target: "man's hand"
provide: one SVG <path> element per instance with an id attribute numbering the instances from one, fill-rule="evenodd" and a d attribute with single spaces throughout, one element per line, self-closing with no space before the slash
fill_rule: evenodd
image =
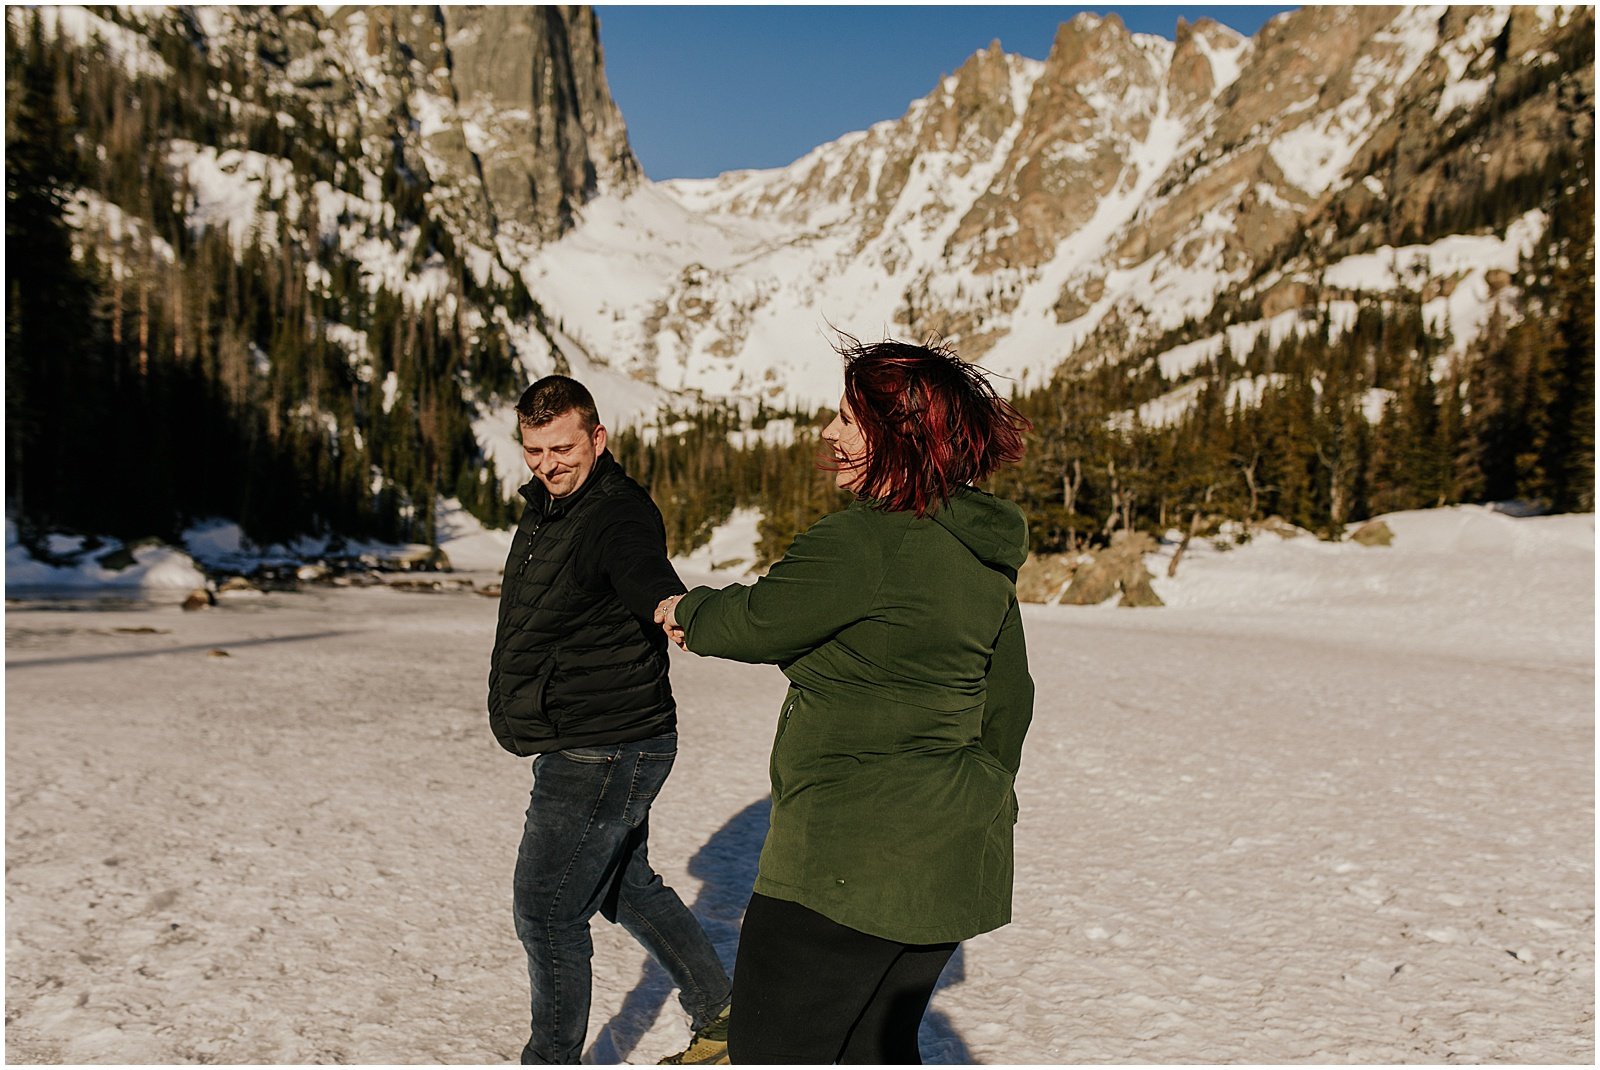
<path id="1" fill-rule="evenodd" d="M 654 613 L 654 621 L 662 626 L 664 632 L 668 638 L 682 649 L 687 649 L 684 630 L 677 622 L 675 616 L 675 607 L 684 596 L 680 594 L 663 599 L 658 605 Z"/>

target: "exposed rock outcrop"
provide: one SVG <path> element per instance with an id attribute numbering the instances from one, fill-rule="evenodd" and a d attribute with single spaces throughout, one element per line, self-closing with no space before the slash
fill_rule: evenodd
<path id="1" fill-rule="evenodd" d="M 1109 546 L 1095 553 L 1091 562 L 1078 567 L 1068 588 L 1061 598 L 1062 604 L 1081 605 L 1101 604 L 1120 590 L 1123 595 L 1118 606 L 1136 607 L 1164 605 L 1151 586 L 1152 576 L 1144 564 L 1144 555 L 1158 548 L 1155 539 L 1146 533 L 1123 530 L 1115 533 Z"/>
<path id="2" fill-rule="evenodd" d="M 559 234 L 571 225 L 575 209 L 601 189 L 625 189 L 639 177 L 641 171 L 628 143 L 625 125 L 606 84 L 597 17 L 591 7 L 565 5 L 523 6 L 448 5 L 438 8 L 448 60 L 448 86 L 460 118 L 435 137 L 467 151 L 446 153 L 454 168 L 470 174 L 475 163 L 498 218 L 533 221 L 541 235 Z"/>
<path id="3" fill-rule="evenodd" d="M 1593 9 L 1497 8 L 1450 6 L 1436 20 L 1440 45 L 1397 95 L 1397 105 L 1354 155 L 1349 169 L 1368 178 L 1332 190 L 1310 219 L 1310 229 L 1326 234 L 1347 233 L 1328 248 L 1329 257 L 1366 251 L 1380 245 L 1404 245 L 1428 238 L 1482 190 L 1513 190 L 1518 183 L 1533 183 L 1563 155 L 1573 153 L 1594 136 L 1595 88 Z M 1372 217 L 1372 226 L 1357 228 L 1351 222 Z"/>

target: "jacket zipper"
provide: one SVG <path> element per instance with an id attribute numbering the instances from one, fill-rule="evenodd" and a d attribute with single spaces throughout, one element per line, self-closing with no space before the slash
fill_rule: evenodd
<path id="1" fill-rule="evenodd" d="M 774 805 L 785 797 L 783 783 L 777 770 L 778 752 L 794 708 L 797 706 L 800 696 L 797 692 L 792 698 L 788 699 L 782 711 L 782 716 L 774 742 L 769 764 L 771 773 L 772 795 Z"/>
<path id="2" fill-rule="evenodd" d="M 774 747 L 785 732 L 792 713 L 799 700 L 799 695 L 797 694 L 787 702 L 783 710 L 782 717 L 782 722 L 779 727 L 780 728 L 777 739 L 774 743 Z"/>
<path id="3" fill-rule="evenodd" d="M 532 561 L 534 554 L 534 541 L 543 524 L 543 517 L 528 531 L 528 549 L 517 570 L 517 578 L 522 578 L 528 564 Z M 560 727 L 556 720 L 548 711 L 541 709 L 546 719 L 551 725 L 553 737 L 559 738 L 560 733 Z M 544 695 L 548 688 L 549 684 L 548 678 L 541 684 L 540 693 L 540 704 L 543 708 Z"/>
<path id="4" fill-rule="evenodd" d="M 533 557 L 533 541 L 539 530 L 542 526 L 543 521 L 539 520 L 528 533 L 529 537 L 528 550 L 517 571 L 518 578 L 521 578 L 527 566 L 531 561 Z"/>

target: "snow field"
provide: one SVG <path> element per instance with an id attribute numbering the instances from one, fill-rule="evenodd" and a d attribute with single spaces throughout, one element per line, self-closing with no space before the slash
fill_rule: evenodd
<path id="1" fill-rule="evenodd" d="M 1594 522 L 1592 514 L 1516 518 L 1480 505 L 1387 514 L 1379 518 L 1395 533 L 1392 547 L 1367 547 L 1348 541 L 1330 544 L 1306 534 L 1288 540 L 1262 532 L 1245 546 L 1220 551 L 1215 541 L 1196 539 L 1180 563 L 1177 578 L 1165 577 L 1175 542 L 1147 558 L 1157 592 L 1171 609 L 1225 617 L 1236 628 L 1276 627 L 1282 614 L 1313 625 L 1328 642 L 1361 642 L 1376 625 L 1405 636 L 1409 649 L 1460 657 L 1478 649 L 1531 664 L 1570 664 L 1594 656 Z"/>
<path id="2" fill-rule="evenodd" d="M 1021 773 L 1015 923 L 966 943 L 935 997 L 922 1039 L 930 1060 L 981 1062 L 1587 1062 L 1593 1059 L 1593 517 L 1511 518 L 1480 509 L 1392 515 L 1392 548 L 1261 537 L 1227 553 L 1192 545 L 1158 612 L 1033 605 L 1024 610 L 1039 702 Z M 509 918 L 509 884 L 527 791 L 527 764 L 495 746 L 481 706 L 496 602 L 473 594 L 317 589 L 245 599 L 192 615 L 164 605 L 83 610 L 16 602 L 7 615 L 7 1059 L 19 1062 L 496 1062 L 513 1060 L 522 1042 L 526 977 Z M 673 654 L 682 743 L 677 767 L 653 813 L 651 857 L 731 962 L 764 828 L 767 752 L 784 683 L 777 671 Z M 681 1045 L 687 1029 L 661 973 L 619 928 L 597 921 L 590 1060 L 652 1062 Z M 753 541 L 753 520 L 741 515 L 717 536 L 706 563 Z M 728 582 L 693 559 L 679 564 L 687 582 Z"/>

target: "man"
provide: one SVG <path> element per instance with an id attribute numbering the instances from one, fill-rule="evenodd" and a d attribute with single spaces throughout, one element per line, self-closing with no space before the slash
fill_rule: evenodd
<path id="1" fill-rule="evenodd" d="M 597 912 L 626 928 L 673 978 L 696 1034 L 688 1050 L 668 1061 L 725 1062 L 729 978 L 698 921 L 651 867 L 647 857 L 648 810 L 670 772 L 676 750 L 676 711 L 668 679 L 667 638 L 652 619 L 660 602 L 685 590 L 666 558 L 664 524 L 653 502 L 606 450 L 607 435 L 589 391 L 571 378 L 552 374 L 529 386 L 517 405 L 524 458 L 534 478 L 520 490 L 527 501 L 505 568 L 489 682 L 490 724 L 501 746 L 522 757 L 534 755 L 532 791 L 514 879 L 514 918 L 528 961 L 531 992 L 531 1036 L 522 1053 L 522 1063 L 577 1063 L 582 1052 L 590 1006 L 590 918 Z"/>

